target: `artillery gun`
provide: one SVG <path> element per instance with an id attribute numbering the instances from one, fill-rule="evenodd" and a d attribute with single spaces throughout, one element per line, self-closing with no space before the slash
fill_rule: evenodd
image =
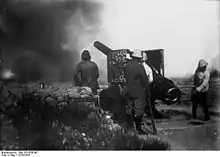
<path id="1" fill-rule="evenodd" d="M 102 90 L 100 94 L 100 106 L 104 109 L 109 110 L 113 113 L 117 114 L 121 114 L 121 111 L 125 111 L 126 102 L 121 92 L 121 88 L 125 87 L 126 82 L 125 71 L 125 66 L 130 61 L 125 58 L 127 54 L 132 52 L 128 49 L 113 50 L 108 47 L 102 43 L 98 41 L 94 42 L 94 46 L 104 54 L 107 56 L 107 72 L 109 85 L 107 89 Z M 181 90 L 175 85 L 173 81 L 169 79 L 164 76 L 164 49 L 156 49 L 152 50 L 141 51 L 147 53 L 148 59 L 148 64 L 151 68 L 153 72 L 154 82 L 150 85 L 151 93 L 151 101 L 153 113 L 155 118 L 161 117 L 161 114 L 157 111 L 155 106 L 156 104 L 156 100 L 160 100 L 167 105 L 171 105 L 178 102 L 181 98 Z"/>

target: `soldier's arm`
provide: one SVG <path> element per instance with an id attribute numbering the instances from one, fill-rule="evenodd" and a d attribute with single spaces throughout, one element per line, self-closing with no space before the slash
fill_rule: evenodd
<path id="1" fill-rule="evenodd" d="M 201 85 L 198 87 L 200 91 L 201 90 L 203 89 L 207 86 L 208 86 L 210 78 L 210 72 L 207 70 L 205 73 L 205 77 Z"/>
<path id="2" fill-rule="evenodd" d="M 150 69 L 149 76 L 149 83 L 152 83 L 153 81 L 153 73 L 152 69 Z"/>
<path id="3" fill-rule="evenodd" d="M 97 64 L 95 64 L 96 77 L 99 78 L 99 70 Z"/>
<path id="4" fill-rule="evenodd" d="M 142 67 L 141 73 L 143 84 L 144 87 L 147 95 L 150 96 L 150 90 L 148 78 L 145 72 L 145 70 L 143 66 Z"/>
<path id="5" fill-rule="evenodd" d="M 142 79 L 142 83 L 144 87 L 146 87 L 148 83 L 148 76 L 146 74 L 145 69 L 143 65 L 141 65 L 141 70 L 140 71 Z"/>
<path id="6" fill-rule="evenodd" d="M 193 77 L 193 81 L 195 87 L 196 84 L 196 72 L 197 74 L 196 70 Z"/>
<path id="7" fill-rule="evenodd" d="M 79 84 L 80 81 L 79 74 L 81 70 L 81 64 L 79 63 L 76 68 L 75 70 L 74 77 L 74 82 L 77 84 Z"/>

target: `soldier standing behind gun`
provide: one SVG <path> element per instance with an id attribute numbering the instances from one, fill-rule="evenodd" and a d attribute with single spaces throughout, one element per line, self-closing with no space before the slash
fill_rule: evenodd
<path id="1" fill-rule="evenodd" d="M 97 90 L 99 87 L 98 83 L 99 73 L 98 67 L 96 63 L 91 61 L 91 57 L 89 52 L 88 50 L 84 50 L 81 56 L 82 57 L 82 61 L 77 65 L 76 70 L 74 76 L 74 80 L 76 84 L 76 85 L 81 86 L 89 87 L 91 88 L 93 93 L 96 94 L 97 94 Z"/>
<path id="2" fill-rule="evenodd" d="M 152 69 L 148 66 L 147 61 L 148 57 L 145 51 L 143 54 L 142 52 L 143 57 L 142 60 L 142 64 L 144 67 L 146 74 L 148 78 L 149 83 L 150 85 L 153 81 L 153 73 Z"/>
<path id="3" fill-rule="evenodd" d="M 148 102 L 149 100 L 149 98 L 151 94 L 149 93 L 151 92 L 150 89 L 151 89 L 150 86 L 152 86 L 153 78 L 153 72 L 151 68 L 151 67 L 148 66 L 147 61 L 148 57 L 146 52 L 143 52 L 142 55 L 143 56 L 142 59 L 142 64 L 145 70 L 145 73 L 147 76 L 149 84 L 149 91 L 147 91 L 146 98 L 146 103 L 150 103 Z M 149 114 L 149 105 L 146 105 L 145 109 L 145 113 L 148 114 Z"/>
<path id="4" fill-rule="evenodd" d="M 209 85 L 210 73 L 207 68 L 208 63 L 203 59 L 201 59 L 198 64 L 198 66 L 195 73 L 194 78 L 194 89 L 193 87 L 192 92 L 191 99 L 193 104 L 192 111 L 193 118 L 197 118 L 197 112 L 198 104 L 202 105 L 204 114 L 205 116 L 205 120 L 210 120 L 210 117 L 207 104 L 206 105 L 207 92 L 209 88 Z"/>
<path id="5" fill-rule="evenodd" d="M 142 53 L 140 50 L 136 50 L 130 55 L 132 56 L 132 60 L 128 63 L 127 68 L 127 77 L 126 75 L 127 82 L 125 90 L 125 95 L 128 101 L 128 105 L 132 105 L 132 108 L 133 116 L 137 131 L 142 134 L 142 133 L 146 133 L 145 132 L 142 128 L 142 117 L 144 113 L 144 109 L 146 104 L 145 100 L 146 96 L 146 88 L 149 92 L 149 85 L 147 77 L 145 73 L 145 70 L 143 66 L 141 65 Z"/>

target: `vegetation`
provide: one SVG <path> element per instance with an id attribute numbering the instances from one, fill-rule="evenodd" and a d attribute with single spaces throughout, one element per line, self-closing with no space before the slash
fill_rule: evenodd
<path id="1" fill-rule="evenodd" d="M 11 104 L 6 106 L 4 102 L 1 103 L 1 121 L 5 121 L 4 125 L 2 126 L 3 130 L 8 130 L 1 136 L 8 137 L 1 141 L 1 149 L 9 149 L 7 150 L 16 149 L 41 150 L 169 150 L 171 145 L 157 136 L 149 134 L 144 136 L 140 136 L 133 130 L 129 130 L 114 122 L 109 114 L 98 107 L 95 107 L 92 102 L 82 102 L 76 102 L 68 98 L 62 101 L 55 98 L 45 99 L 46 95 L 39 95 L 37 91 L 22 94 L 19 96 L 14 96 L 17 99 Z M 19 145 L 19 139 L 21 142 L 22 138 L 18 136 L 21 133 L 22 127 L 28 128 L 30 133 L 33 130 L 39 134 L 38 138 L 30 143 L 27 147 L 24 148 Z M 16 133 L 13 139 L 11 136 L 12 130 L 12 126 Z M 11 125 L 11 129 L 8 129 L 7 125 Z M 13 93 L 10 98 L 11 99 L 13 98 Z M 10 124 L 6 123 L 11 120 Z"/>

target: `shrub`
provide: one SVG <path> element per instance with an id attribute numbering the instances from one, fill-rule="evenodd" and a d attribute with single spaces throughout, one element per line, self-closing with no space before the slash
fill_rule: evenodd
<path id="1" fill-rule="evenodd" d="M 35 128 L 43 128 L 37 131 L 42 134 L 35 142 L 26 149 L 49 150 L 169 150 L 170 148 L 168 143 L 157 136 L 151 135 L 140 136 L 134 131 L 123 127 L 113 121 L 107 113 L 100 108 L 92 106 L 92 102 L 78 103 L 75 102 L 70 99 L 66 99 L 62 104 L 57 102 L 61 100 L 55 100 L 57 103 L 51 103 L 54 101 L 45 101 L 44 96 L 37 95 L 37 91 L 25 94 L 18 98 L 17 106 L 11 105 L 11 107 L 7 107 L 3 112 L 7 115 L 11 117 L 18 128 L 21 126 L 21 121 L 26 121 L 23 125 L 28 125 L 35 126 Z"/>

